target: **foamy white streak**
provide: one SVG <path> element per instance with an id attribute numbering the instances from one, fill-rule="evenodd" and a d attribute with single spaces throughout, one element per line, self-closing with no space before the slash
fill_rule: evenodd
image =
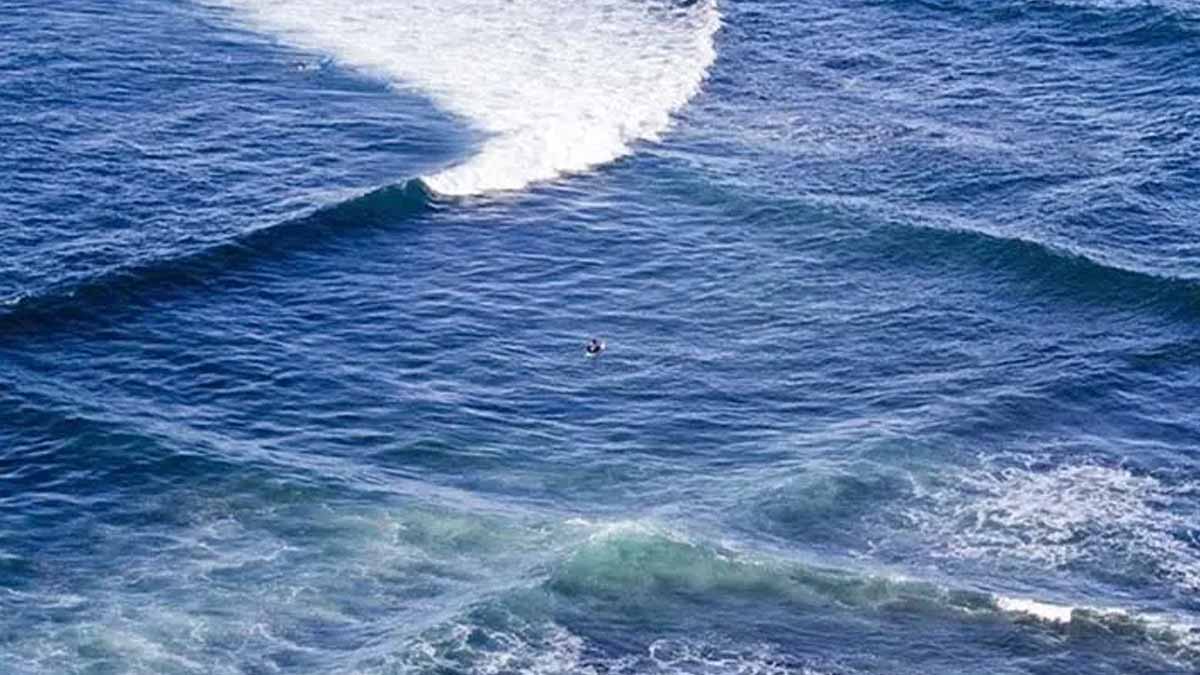
<path id="1" fill-rule="evenodd" d="M 329 54 L 346 66 L 379 75 L 399 86 L 414 86 L 448 111 L 463 117 L 488 136 L 477 154 L 464 162 L 425 179 L 434 190 L 451 196 L 517 188 L 608 162 L 629 152 L 632 142 L 655 139 L 670 125 L 670 115 L 696 94 L 715 55 L 713 36 L 720 23 L 714 0 L 702 0 L 686 8 L 670 0 L 361 0 L 205 0 L 232 8 L 251 25 L 298 47 Z"/>
<path id="2" fill-rule="evenodd" d="M 996 596 L 996 605 L 1001 611 L 1028 615 L 1047 621 L 1065 624 L 1070 622 L 1074 608 L 1069 606 L 1047 603 L 1029 599 L 1015 598 Z"/>
<path id="3" fill-rule="evenodd" d="M 1109 625 L 1130 624 L 1138 626 L 1146 637 L 1153 641 L 1170 645 L 1170 651 L 1193 661 L 1200 652 L 1200 625 L 1180 617 L 1157 613 L 1133 612 L 1124 609 L 1087 606 L 1074 606 L 1057 604 L 1026 598 L 1020 598 L 996 595 L 994 599 L 998 610 L 1007 613 L 1026 616 L 1049 623 L 1067 625 L 1076 620 L 1076 612 L 1080 612 L 1088 621 L 1098 621 Z"/>

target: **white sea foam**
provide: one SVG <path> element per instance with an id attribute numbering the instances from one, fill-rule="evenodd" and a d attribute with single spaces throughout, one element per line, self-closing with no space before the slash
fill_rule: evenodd
<path id="1" fill-rule="evenodd" d="M 1024 598 L 1016 598 L 1001 596 L 996 596 L 996 602 L 997 608 L 1005 612 L 1026 615 L 1050 622 L 1064 624 L 1071 622 L 1074 608 L 1070 606 L 1050 603 Z"/>
<path id="2" fill-rule="evenodd" d="M 617 672 L 654 672 L 666 675 L 722 675 L 726 673 L 737 675 L 824 675 L 826 669 L 796 662 L 796 658 L 783 656 L 769 646 L 761 644 L 743 645 L 724 645 L 708 641 L 662 639 L 649 645 L 647 664 L 638 663 L 635 668 L 613 669 Z"/>
<path id="3" fill-rule="evenodd" d="M 499 625 L 488 625 L 471 621 L 459 622 L 428 632 L 407 643 L 397 654 L 391 656 L 388 666 L 402 672 L 439 670 L 469 673 L 473 675 L 495 675 L 518 672 L 534 675 L 551 675 L 561 673 L 595 673 L 595 669 L 580 665 L 585 641 L 554 622 L 530 622 L 508 614 Z"/>
<path id="4" fill-rule="evenodd" d="M 1169 580 L 1180 589 L 1189 592 L 1200 589 L 1200 549 L 1187 541 L 1187 534 L 1195 535 L 1197 513 L 1190 486 L 1170 486 L 1151 476 L 1139 475 L 1124 468 L 1088 463 L 1041 468 L 1034 461 L 1009 458 L 1004 466 L 987 466 L 953 475 L 952 480 L 925 486 L 921 498 L 906 514 L 920 532 L 945 555 L 952 557 L 1032 562 L 1058 568 L 1083 564 L 1111 571 L 1118 564 L 1121 572 Z"/>
<path id="5" fill-rule="evenodd" d="M 121 561 L 112 574 L 98 575 L 70 594 L 54 588 L 0 589 L 0 610 L 15 607 L 53 618 L 14 638 L 1 651 L 2 675 L 34 675 L 100 671 L 136 674 L 226 674 L 288 670 L 288 662 L 304 671 L 361 674 L 393 671 L 375 667 L 376 651 L 366 647 L 345 658 L 336 637 L 368 631 L 400 640 L 425 626 L 437 626 L 464 613 L 467 605 L 512 586 L 525 587 L 524 565 L 535 565 L 547 534 L 516 519 L 450 510 L 296 502 L 259 502 L 249 499 L 175 494 L 163 499 L 178 509 L 169 529 L 99 526 L 105 547 L 96 552 L 99 559 Z M 498 633 L 495 650 L 478 655 L 479 673 L 504 672 L 505 664 L 528 664 L 524 672 L 557 672 L 552 665 L 570 656 L 571 636 L 539 633 L 525 645 Z M 328 642 L 311 638 L 314 632 L 330 636 Z"/>
<path id="6" fill-rule="evenodd" d="M 650 644 L 644 653 L 635 652 L 619 656 L 608 656 L 592 649 L 588 641 L 554 622 L 531 622 L 509 614 L 496 625 L 486 625 L 476 622 L 460 622 L 429 632 L 408 644 L 393 657 L 389 667 L 402 672 L 422 672 L 436 670 L 463 672 L 472 675 L 495 675 L 517 672 L 539 675 L 765 675 L 824 675 L 827 671 L 823 667 L 797 663 L 795 657 L 786 657 L 766 644 L 739 644 L 717 639 L 659 639 Z"/>
<path id="7" fill-rule="evenodd" d="M 697 92 L 715 56 L 714 35 L 720 23 L 714 0 L 684 3 L 663 0 L 360 0 L 349 4 L 340 0 L 201 0 L 230 7 L 250 25 L 298 47 L 329 54 L 345 66 L 385 78 L 399 87 L 414 87 L 448 111 L 464 118 L 487 136 L 478 152 L 465 162 L 425 178 L 430 187 L 445 195 L 462 195 L 513 189 L 605 163 L 629 153 L 632 142 L 655 139 L 670 125 L 670 116 Z"/>
<path id="8" fill-rule="evenodd" d="M 993 598 L 997 610 L 1006 613 L 1064 627 L 1077 621 L 1101 626 L 1107 631 L 1122 630 L 1135 633 L 1157 646 L 1164 655 L 1178 657 L 1189 663 L 1200 657 L 1200 625 L 1176 615 L 1152 612 L 1145 612 L 1109 607 L 1075 606 L 1032 599 L 997 595 Z"/>
<path id="9" fill-rule="evenodd" d="M 626 537 L 658 538 L 680 544 L 694 546 L 694 542 L 684 533 L 655 520 L 646 518 L 638 519 L 595 520 L 578 517 L 569 519 L 564 523 L 571 528 L 577 528 L 587 533 L 588 540 L 594 542 Z"/>

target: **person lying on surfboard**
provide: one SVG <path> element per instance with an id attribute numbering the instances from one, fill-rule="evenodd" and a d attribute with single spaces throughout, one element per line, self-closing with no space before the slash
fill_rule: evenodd
<path id="1" fill-rule="evenodd" d="M 591 357 L 597 356 L 605 350 L 606 346 L 604 342 L 599 340 L 596 338 L 592 338 L 585 347 L 586 354 Z"/>

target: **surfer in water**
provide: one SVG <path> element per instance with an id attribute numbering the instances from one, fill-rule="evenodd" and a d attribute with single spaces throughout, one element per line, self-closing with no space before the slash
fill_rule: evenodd
<path id="1" fill-rule="evenodd" d="M 602 352 L 605 350 L 606 346 L 604 342 L 596 338 L 592 338 L 585 347 L 585 352 L 587 356 L 592 357 L 598 356 Z"/>

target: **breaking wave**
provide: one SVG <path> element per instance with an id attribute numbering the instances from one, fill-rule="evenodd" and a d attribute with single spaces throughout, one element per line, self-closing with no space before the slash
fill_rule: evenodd
<path id="1" fill-rule="evenodd" d="M 633 142 L 655 139 L 669 127 L 671 113 L 683 106 L 698 90 L 715 56 L 713 37 L 720 23 L 714 0 L 691 2 L 616 0 L 487 0 L 472 2 L 367 0 L 350 4 L 332 0 L 212 0 L 233 10 L 242 20 L 297 47 L 329 54 L 347 67 L 379 77 L 398 87 L 414 87 L 449 112 L 460 116 L 485 136 L 480 147 L 468 160 L 423 179 L 434 191 L 448 196 L 514 189 L 609 162 L 630 152 Z"/>

